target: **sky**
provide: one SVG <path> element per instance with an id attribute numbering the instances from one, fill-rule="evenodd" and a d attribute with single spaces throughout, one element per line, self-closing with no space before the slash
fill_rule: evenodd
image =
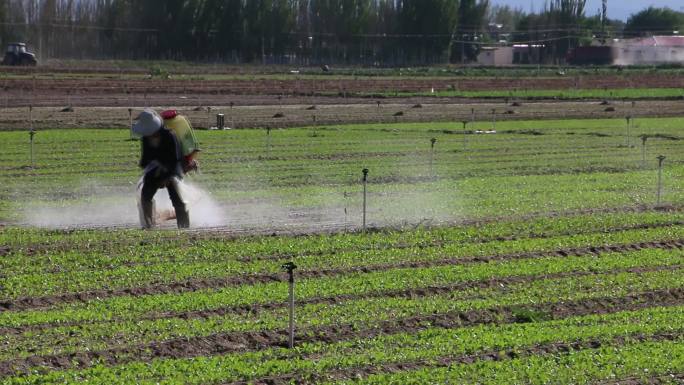
<path id="1" fill-rule="evenodd" d="M 608 17 L 612 19 L 621 19 L 626 21 L 629 16 L 651 5 L 658 7 L 668 7 L 677 11 L 684 11 L 684 2 L 681 0 L 648 0 L 644 1 L 632 0 L 608 0 Z M 520 7 L 524 10 L 529 12 L 532 6 L 535 11 L 542 10 L 545 0 L 490 0 L 491 4 L 506 5 L 516 7 Z M 587 16 L 596 14 L 601 7 L 602 0 L 587 0 L 586 11 Z"/>

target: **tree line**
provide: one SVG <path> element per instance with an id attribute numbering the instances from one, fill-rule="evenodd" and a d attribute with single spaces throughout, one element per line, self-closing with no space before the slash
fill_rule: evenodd
<path id="1" fill-rule="evenodd" d="M 597 37 L 606 39 L 628 31 L 646 33 L 645 23 L 662 28 L 661 18 L 670 17 L 672 25 L 682 25 L 681 13 L 651 8 L 647 16 L 626 25 L 607 18 L 605 9 L 596 16 L 586 16 L 585 0 L 551 0 L 539 13 L 527 13 L 519 9 L 491 5 L 488 0 L 139 0 L 0 0 L 0 42 L 25 41 L 44 58 L 160 59 L 213 61 L 239 63 L 295 63 L 313 65 L 336 63 L 386 66 L 393 65 L 469 62 L 475 60 L 482 45 L 506 42 L 526 42 L 543 46 L 549 60 L 559 61 L 569 49 Z"/>

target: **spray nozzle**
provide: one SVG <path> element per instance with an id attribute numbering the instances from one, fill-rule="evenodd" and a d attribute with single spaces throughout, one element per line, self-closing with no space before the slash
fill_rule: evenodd
<path id="1" fill-rule="evenodd" d="M 369 172 L 369 169 L 365 168 L 362 170 L 363 174 L 363 181 L 365 182 L 367 181 L 367 177 Z"/>

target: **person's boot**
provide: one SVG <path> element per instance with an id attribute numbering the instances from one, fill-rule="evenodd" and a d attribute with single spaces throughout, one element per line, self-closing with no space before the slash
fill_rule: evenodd
<path id="1" fill-rule="evenodd" d="M 155 215 L 155 206 L 154 201 L 147 201 L 141 200 L 140 205 L 142 227 L 145 229 L 150 229 L 156 226 Z"/>
<path id="2" fill-rule="evenodd" d="M 182 208 L 178 207 L 180 208 L 175 208 L 177 223 L 179 229 L 185 229 L 189 228 L 190 224 L 189 216 L 189 212 L 186 208 L 182 207 Z"/>

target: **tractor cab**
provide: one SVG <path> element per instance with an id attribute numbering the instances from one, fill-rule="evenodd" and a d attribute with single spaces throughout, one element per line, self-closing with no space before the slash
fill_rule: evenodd
<path id="1" fill-rule="evenodd" d="M 34 66 L 37 64 L 36 56 L 32 53 L 27 51 L 26 44 L 24 43 L 9 43 L 6 49 L 4 58 L 1 64 L 4 65 Z"/>
<path id="2" fill-rule="evenodd" d="M 25 53 L 27 52 L 25 43 L 10 43 L 7 48 L 6 52 L 16 54 Z"/>

